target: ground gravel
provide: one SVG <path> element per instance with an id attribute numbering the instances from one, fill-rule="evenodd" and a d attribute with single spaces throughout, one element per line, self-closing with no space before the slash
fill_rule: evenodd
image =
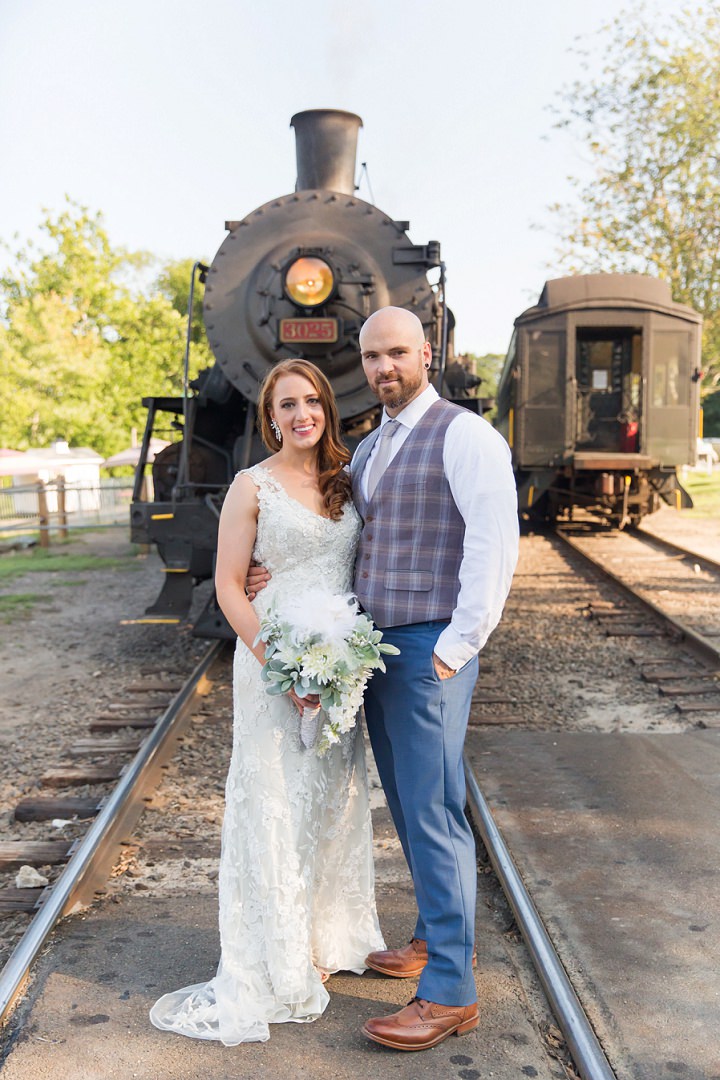
<path id="1" fill-rule="evenodd" d="M 186 676 L 207 646 L 184 627 L 123 625 L 124 621 L 141 615 L 162 585 L 162 566 L 156 555 L 140 555 L 122 529 L 85 534 L 67 549 L 120 559 L 115 568 L 61 575 L 73 585 L 59 585 L 57 574 L 33 573 L 4 584 L 4 591 L 44 593 L 45 601 L 0 627 L 0 658 L 3 670 L 0 742 L 4 763 L 0 785 L 0 814 L 4 839 L 45 839 L 81 835 L 86 825 L 73 822 L 56 829 L 49 823 L 16 824 L 13 819 L 14 804 L 22 797 L 42 793 L 38 779 L 43 770 L 68 760 L 63 747 L 87 733 L 88 722 L 114 701 L 123 700 L 123 687 L 138 680 L 138 673 Z M 539 730 L 682 731 L 693 726 L 639 674 L 645 660 L 677 659 L 676 647 L 665 638 L 612 638 L 589 612 L 629 602 L 609 594 L 607 583 L 589 578 L 582 563 L 543 534 L 522 537 L 520 562 L 503 620 L 483 651 L 471 722 L 478 725 L 505 723 Z M 232 710 L 229 660 L 223 662 L 210 695 L 196 712 L 179 747 L 132 838 L 119 859 L 102 901 L 108 903 L 125 891 L 150 891 L 155 895 L 206 890 L 216 880 L 226 776 L 231 746 Z M 719 557 L 716 523 L 699 521 L 694 531 L 686 515 L 669 510 L 659 522 L 658 532 L 711 556 Z M 30 918 L 21 914 L 0 919 L 0 960 L 4 959 Z M 108 788 L 73 788 L 72 795 L 103 795 Z M 15 871 L 0 873 L 0 888 L 14 885 Z M 198 611 L 207 596 L 207 584 L 198 593 L 193 611 Z M 39 868 L 53 881 L 58 869 Z M 382 802 L 375 776 L 375 796 Z"/>
<path id="2" fill-rule="evenodd" d="M 102 762 L 102 758 L 71 759 L 64 749 L 78 738 L 88 737 L 88 723 L 114 702 L 128 700 L 123 688 L 142 679 L 140 671 L 180 679 L 187 676 L 207 645 L 191 635 L 190 625 L 179 629 L 169 626 L 124 625 L 125 621 L 141 616 L 163 585 L 162 565 L 156 554 L 141 555 L 124 528 L 88 532 L 66 545 L 58 545 L 56 553 L 109 557 L 116 561 L 112 567 L 92 570 L 29 573 L 2 581 L 0 591 L 7 595 L 36 594 L 43 599 L 0 625 L 0 661 L 3 681 L 0 702 L 0 753 L 4 762 L 0 779 L 0 835 L 5 840 L 73 839 L 86 831 L 87 823 L 71 822 L 58 827 L 49 822 L 17 823 L 12 815 L 17 802 L 24 797 L 38 795 L 101 796 L 108 793 L 107 785 L 85 786 L 54 792 L 41 786 L 38 779 L 45 770 L 63 763 Z M 31 918 L 23 914 L 0 918 L 0 964 Z M 16 870 L 0 871 L 0 888 L 14 887 Z M 52 882 L 62 867 L 39 867 Z M 208 592 L 206 585 L 193 608 L 195 612 Z"/>

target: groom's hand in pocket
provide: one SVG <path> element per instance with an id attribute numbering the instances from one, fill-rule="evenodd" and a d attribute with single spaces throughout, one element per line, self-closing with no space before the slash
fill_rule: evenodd
<path id="1" fill-rule="evenodd" d="M 451 668 L 441 660 L 439 656 L 434 652 L 432 658 L 435 671 L 439 679 L 444 680 L 452 677 L 456 674 L 456 670 Z"/>
<path id="2" fill-rule="evenodd" d="M 247 572 L 245 586 L 245 591 L 249 600 L 253 601 L 258 593 L 265 588 L 271 577 L 270 573 L 264 567 L 251 563 Z"/>

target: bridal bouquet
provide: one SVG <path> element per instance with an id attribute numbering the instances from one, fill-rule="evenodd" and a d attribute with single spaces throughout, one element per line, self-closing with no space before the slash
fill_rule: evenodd
<path id="1" fill-rule="evenodd" d="M 322 754 L 344 734 L 354 727 L 366 685 L 375 669 L 386 670 L 381 655 L 399 654 L 398 648 L 382 642 L 382 634 L 367 615 L 360 613 L 356 598 L 351 594 L 342 595 L 314 591 L 283 598 L 271 604 L 260 622 L 260 630 L 255 644 L 262 640 L 266 647 L 262 675 L 268 694 L 281 695 L 292 689 L 301 697 L 318 694 L 321 702 L 316 709 L 305 709 L 301 723 L 301 738 L 306 748 L 313 746 L 317 737 L 321 709 L 326 717 L 317 745 L 317 753 Z"/>

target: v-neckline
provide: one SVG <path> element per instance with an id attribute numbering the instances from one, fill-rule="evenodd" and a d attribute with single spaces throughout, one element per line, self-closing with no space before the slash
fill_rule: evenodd
<path id="1" fill-rule="evenodd" d="M 272 471 L 265 467 L 260 462 L 254 467 L 259 469 L 268 476 L 277 489 L 290 501 L 305 510 L 314 517 L 327 522 L 331 522 L 337 524 L 342 519 L 334 519 L 322 514 L 316 512 L 289 493 L 282 483 L 276 478 Z"/>

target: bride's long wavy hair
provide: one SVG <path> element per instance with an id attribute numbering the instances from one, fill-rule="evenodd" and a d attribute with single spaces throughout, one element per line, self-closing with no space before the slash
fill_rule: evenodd
<path id="1" fill-rule="evenodd" d="M 325 420 L 325 429 L 317 445 L 318 481 L 325 511 L 330 518 L 338 520 L 342 514 L 344 506 L 351 496 L 351 485 L 349 477 L 344 469 L 351 456 L 341 440 L 339 415 L 331 386 L 325 375 L 312 363 L 304 359 L 296 358 L 279 362 L 266 376 L 260 388 L 258 403 L 258 426 L 262 440 L 267 449 L 276 452 L 280 450 L 281 444 L 272 429 L 270 412 L 274 388 L 279 378 L 287 374 L 297 374 L 307 379 L 313 385 L 321 404 Z"/>

